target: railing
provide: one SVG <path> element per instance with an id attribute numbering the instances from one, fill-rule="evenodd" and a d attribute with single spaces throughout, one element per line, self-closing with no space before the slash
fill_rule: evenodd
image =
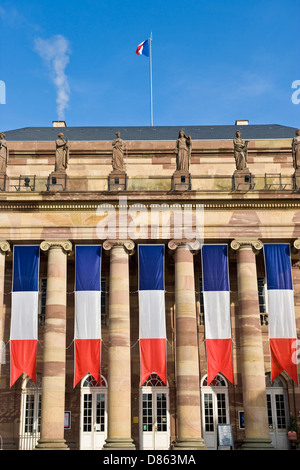
<path id="1" fill-rule="evenodd" d="M 191 175 L 187 181 L 174 185 L 173 176 L 147 176 L 141 175 L 131 177 L 127 175 L 125 184 L 118 185 L 118 191 L 166 191 L 170 192 L 191 191 L 189 190 L 202 192 L 206 191 L 241 192 L 249 190 L 252 191 L 284 191 L 291 190 L 295 191 L 299 190 L 294 175 L 287 175 L 267 173 L 257 176 L 250 175 L 248 181 L 236 183 L 234 175 Z M 59 191 L 66 192 L 110 192 L 117 190 L 111 187 L 107 176 L 87 176 L 83 177 L 66 175 L 65 185 L 55 184 L 49 180 L 49 176 L 23 175 L 17 176 L 10 176 L 2 188 L 1 192 L 10 192 L 21 193 L 26 192 L 30 194 L 38 192 L 55 193 Z"/>

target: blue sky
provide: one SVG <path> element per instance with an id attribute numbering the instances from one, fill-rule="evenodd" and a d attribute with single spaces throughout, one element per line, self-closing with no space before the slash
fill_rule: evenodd
<path id="1" fill-rule="evenodd" d="M 0 79 L 6 84 L 6 104 L 0 104 L 0 130 L 6 130 L 32 126 L 52 126 L 52 121 L 63 117 L 68 126 L 150 126 L 149 58 L 135 55 L 136 46 L 149 36 L 152 29 L 153 39 L 153 93 L 154 125 L 205 125 L 234 124 L 236 119 L 249 119 L 250 124 L 280 124 L 300 128 L 300 104 L 292 103 L 292 83 L 300 78 L 300 0 L 183 0 L 151 0 L 144 2 L 133 0 L 85 0 L 43 0 L 0 0 Z M 64 101 L 59 112 L 56 100 L 58 92 L 53 80 L 53 72 L 42 56 L 41 45 L 51 45 L 58 35 L 66 48 L 61 87 L 66 86 Z"/>

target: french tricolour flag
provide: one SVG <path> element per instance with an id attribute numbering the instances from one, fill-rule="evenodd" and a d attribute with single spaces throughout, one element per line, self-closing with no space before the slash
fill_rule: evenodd
<path id="1" fill-rule="evenodd" d="M 167 383 L 166 370 L 166 334 L 165 311 L 164 264 L 164 245 L 139 245 L 138 250 L 139 274 L 139 332 L 141 371 L 140 383 L 143 384 L 152 373 L 156 373 L 165 384 Z"/>
<path id="2" fill-rule="evenodd" d="M 149 57 L 149 41 L 148 39 L 139 44 L 136 50 L 136 54 L 139 55 L 144 55 L 148 57 Z"/>
<path id="3" fill-rule="evenodd" d="M 206 344 L 208 377 L 207 379 L 209 384 L 220 371 L 231 383 L 234 383 L 233 367 L 232 362 L 232 347 L 231 332 L 230 309 L 229 273 L 228 266 L 228 249 L 227 245 L 202 245 L 202 271 L 205 326 Z"/>
<path id="4" fill-rule="evenodd" d="M 76 245 L 75 250 L 75 261 L 76 265 L 75 270 L 75 336 L 74 340 L 75 346 L 75 356 L 74 387 L 81 380 L 86 373 L 90 373 L 98 383 L 101 383 L 100 367 L 101 349 L 101 246 L 95 245 Z"/>
<path id="5" fill-rule="evenodd" d="M 284 369 L 297 385 L 298 383 L 296 354 L 297 338 L 295 321 L 294 300 L 291 267 L 290 248 L 288 244 L 264 244 L 264 250 L 265 264 L 267 280 L 268 300 L 269 328 L 269 338 L 271 357 L 271 370 L 272 382 Z"/>
<path id="6" fill-rule="evenodd" d="M 11 314 L 10 348 L 11 360 L 11 370 L 10 385 L 12 386 L 22 373 L 25 372 L 35 384 L 36 380 L 36 359 L 38 332 L 38 310 L 39 288 L 39 263 L 40 251 L 39 246 L 20 246 L 16 245 L 13 251 L 13 276 Z"/>

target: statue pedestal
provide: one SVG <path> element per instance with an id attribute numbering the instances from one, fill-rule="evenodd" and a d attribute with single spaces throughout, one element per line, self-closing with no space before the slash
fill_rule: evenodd
<path id="1" fill-rule="evenodd" d="M 191 188 L 191 176 L 189 172 L 187 171 L 181 170 L 177 170 L 173 173 L 172 180 L 172 188 L 173 190 L 182 191 L 190 190 Z"/>
<path id="2" fill-rule="evenodd" d="M 243 170 L 235 170 L 234 174 L 233 175 L 233 190 L 238 190 L 247 191 L 253 189 L 254 187 L 253 179 L 252 174 L 249 170 L 250 169 L 245 169 Z"/>
<path id="3" fill-rule="evenodd" d="M 300 190 L 300 169 L 296 169 L 294 175 L 294 189 L 299 190 Z"/>
<path id="4" fill-rule="evenodd" d="M 0 191 L 8 191 L 9 185 L 9 179 L 5 173 L 1 173 L 0 176 Z"/>
<path id="5" fill-rule="evenodd" d="M 115 191 L 126 190 L 127 188 L 127 175 L 125 171 L 121 170 L 114 170 L 109 174 L 108 179 L 108 190 L 111 191 Z"/>
<path id="6" fill-rule="evenodd" d="M 49 175 L 48 180 L 47 187 L 47 191 L 56 191 L 54 192 L 61 191 L 66 191 L 67 187 L 67 174 L 64 172 L 58 172 L 54 171 Z"/>

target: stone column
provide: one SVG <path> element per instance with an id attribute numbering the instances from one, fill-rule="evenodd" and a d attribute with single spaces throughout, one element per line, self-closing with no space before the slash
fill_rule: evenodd
<path id="1" fill-rule="evenodd" d="M 129 255 L 133 252 L 134 244 L 132 241 L 109 241 L 103 242 L 103 248 L 110 251 L 110 270 L 109 293 L 109 339 L 108 362 L 108 432 L 106 442 L 103 448 L 105 450 L 135 450 L 135 446 L 131 437 L 131 361 L 130 338 L 129 269 Z"/>
<path id="2" fill-rule="evenodd" d="M 72 247 L 71 242 L 67 241 L 50 240 L 42 242 L 40 246 L 43 251 L 48 252 L 48 260 L 47 283 L 46 306 L 43 366 L 42 389 L 41 429 L 40 438 L 35 449 L 50 450 L 68 450 L 64 437 L 65 386 L 66 360 L 66 294 L 67 272 L 67 253 L 71 251 Z"/>
<path id="3" fill-rule="evenodd" d="M 258 240 L 248 240 L 238 239 L 231 242 L 231 248 L 237 251 L 238 306 L 238 311 L 240 338 L 241 370 L 244 408 L 245 418 L 245 437 L 243 445 L 243 449 L 248 450 L 259 450 L 266 449 L 268 450 L 273 448 L 269 434 L 267 408 L 265 374 L 263 346 L 260 318 L 258 293 L 256 263 L 255 257 L 259 250 L 263 248 L 262 242 Z"/>
<path id="4" fill-rule="evenodd" d="M 2 376 L 1 378 L 2 372 L 1 367 L 4 362 L 5 358 L 5 332 L 4 297 L 4 291 L 5 269 L 5 258 L 6 254 L 10 252 L 10 245 L 6 240 L 1 240 L 0 243 L 0 385 L 2 382 Z M 1 384 L 0 387 L 1 389 Z"/>
<path id="5" fill-rule="evenodd" d="M 171 250 L 175 250 L 175 297 L 176 319 L 176 388 L 177 398 L 176 402 L 177 408 L 177 436 L 174 450 L 187 450 L 206 449 L 202 436 L 201 427 L 200 379 L 199 374 L 199 354 L 197 334 L 196 308 L 193 251 L 186 241 L 171 240 L 168 245 Z"/>

